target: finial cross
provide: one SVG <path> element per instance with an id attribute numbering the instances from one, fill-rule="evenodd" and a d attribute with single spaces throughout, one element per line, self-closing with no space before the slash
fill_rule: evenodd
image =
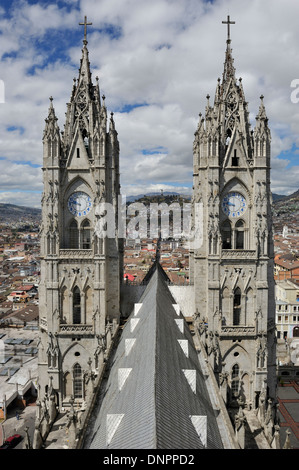
<path id="1" fill-rule="evenodd" d="M 227 21 L 222 21 L 222 24 L 227 24 L 228 34 L 228 41 L 230 41 L 230 26 L 231 24 L 235 24 L 235 21 L 230 21 L 230 17 L 228 14 Z"/>
<path id="2" fill-rule="evenodd" d="M 92 25 L 91 21 L 90 23 L 87 23 L 87 16 L 85 16 L 84 19 L 84 23 L 79 23 L 79 25 L 83 25 L 84 27 L 84 40 L 86 43 L 87 39 L 87 26 Z"/>

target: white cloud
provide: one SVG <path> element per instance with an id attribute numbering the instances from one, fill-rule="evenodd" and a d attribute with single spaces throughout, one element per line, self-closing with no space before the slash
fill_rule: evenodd
<path id="1" fill-rule="evenodd" d="M 221 24 L 229 12 L 236 24 L 231 27 L 232 45 L 237 77 L 242 76 L 245 94 L 253 121 L 259 107 L 259 96 L 263 94 L 272 134 L 272 191 L 283 193 L 298 189 L 298 154 L 289 160 L 288 152 L 299 143 L 299 105 L 291 102 L 291 81 L 299 76 L 299 31 L 297 25 L 299 3 L 292 0 L 252 0 L 246 3 L 235 0 L 217 0 L 212 3 L 199 0 L 102 0 L 66 1 L 67 8 L 59 8 L 57 3 L 41 2 L 31 5 L 23 0 L 14 3 L 7 16 L 0 8 L 0 49 L 2 54 L 0 78 L 5 82 L 5 104 L 0 104 L 0 148 L 1 166 L 0 187 L 3 191 L 28 189 L 40 191 L 42 182 L 37 170 L 27 165 L 14 165 L 16 161 L 42 165 L 42 134 L 48 109 L 48 99 L 52 94 L 60 128 L 63 129 L 66 106 L 70 96 L 73 77 L 77 77 L 84 29 L 77 24 L 86 16 L 93 24 L 88 30 L 88 44 L 93 77 L 99 75 L 101 92 L 105 94 L 108 108 L 114 111 L 121 151 L 121 182 L 123 190 L 127 195 L 149 191 L 153 188 L 179 188 L 187 193 L 192 185 L 192 145 L 199 112 L 204 113 L 207 93 L 213 101 L 218 76 L 222 75 L 225 49 L 226 27 Z M 134 109 L 129 113 L 119 113 L 124 105 L 147 104 Z M 292 167 L 287 160 L 276 158 L 284 151 Z M 54 35 L 47 36 L 50 30 L 57 30 L 57 40 Z M 149 154 L 152 149 L 159 149 L 160 154 Z M 35 193 L 32 193 L 32 203 L 36 203 Z M 20 128 L 14 131 L 7 129 L 12 127 Z M 17 199 L 14 191 L 10 197 Z"/>

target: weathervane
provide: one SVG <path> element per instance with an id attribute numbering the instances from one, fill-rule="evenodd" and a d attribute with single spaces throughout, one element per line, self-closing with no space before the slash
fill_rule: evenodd
<path id="1" fill-rule="evenodd" d="M 227 24 L 227 30 L 228 28 L 227 34 L 228 32 L 228 37 L 227 41 L 230 41 L 230 26 L 231 24 L 235 24 L 235 21 L 230 21 L 230 17 L 228 14 L 227 21 L 222 21 L 222 24 Z"/>
<path id="2" fill-rule="evenodd" d="M 84 44 L 87 44 L 87 26 L 92 25 L 92 23 L 87 23 L 87 16 L 85 16 L 84 19 L 84 23 L 79 23 L 79 25 L 83 25 L 84 27 Z"/>

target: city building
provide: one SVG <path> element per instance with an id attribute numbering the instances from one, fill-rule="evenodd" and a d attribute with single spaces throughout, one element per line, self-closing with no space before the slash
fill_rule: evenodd
<path id="1" fill-rule="evenodd" d="M 299 337 L 299 285 L 289 280 L 284 281 L 276 281 L 276 320 L 277 338 L 280 339 L 295 338 Z"/>

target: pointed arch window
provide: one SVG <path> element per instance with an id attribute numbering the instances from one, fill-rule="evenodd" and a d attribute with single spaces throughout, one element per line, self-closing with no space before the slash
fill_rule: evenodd
<path id="1" fill-rule="evenodd" d="M 69 227 L 69 235 L 70 247 L 71 249 L 75 249 L 79 248 L 79 234 L 78 225 L 76 221 L 74 220 L 72 220 Z"/>
<path id="2" fill-rule="evenodd" d="M 299 327 L 297 326 L 296 325 L 293 329 L 293 337 L 299 337 Z"/>
<path id="3" fill-rule="evenodd" d="M 74 397 L 75 399 L 82 398 L 83 398 L 83 388 L 82 371 L 81 367 L 77 362 L 74 366 L 73 371 L 73 387 Z"/>
<path id="4" fill-rule="evenodd" d="M 89 219 L 85 219 L 80 226 L 74 218 L 70 223 L 69 228 L 69 235 L 68 248 L 73 249 L 91 249 L 91 227 Z"/>
<path id="5" fill-rule="evenodd" d="M 221 231 L 222 239 L 222 248 L 225 249 L 231 249 L 232 247 L 232 233 L 231 224 L 229 220 L 226 220 L 222 225 Z"/>
<path id="6" fill-rule="evenodd" d="M 228 219 L 223 222 L 221 227 L 222 243 L 222 249 L 232 249 L 241 250 L 245 249 L 245 238 L 246 228 L 244 220 L 238 220 L 235 224 L 231 224 L 231 223 Z"/>
<path id="7" fill-rule="evenodd" d="M 236 288 L 234 292 L 233 303 L 233 325 L 240 325 L 241 315 L 241 292 L 239 288 Z"/>
<path id="8" fill-rule="evenodd" d="M 82 248 L 85 249 L 90 249 L 91 247 L 91 237 L 90 224 L 89 220 L 84 220 L 81 227 L 82 243 Z"/>
<path id="9" fill-rule="evenodd" d="M 236 223 L 235 228 L 235 245 L 236 249 L 244 249 L 244 233 L 245 225 L 243 220 L 240 220 Z"/>
<path id="10" fill-rule="evenodd" d="M 239 392 L 239 372 L 240 372 L 238 363 L 237 365 L 236 363 L 232 368 L 231 379 L 231 389 L 232 393 L 234 396 L 238 396 Z"/>
<path id="11" fill-rule="evenodd" d="M 73 324 L 80 324 L 81 322 L 81 296 L 80 289 L 76 286 L 73 291 Z"/>

